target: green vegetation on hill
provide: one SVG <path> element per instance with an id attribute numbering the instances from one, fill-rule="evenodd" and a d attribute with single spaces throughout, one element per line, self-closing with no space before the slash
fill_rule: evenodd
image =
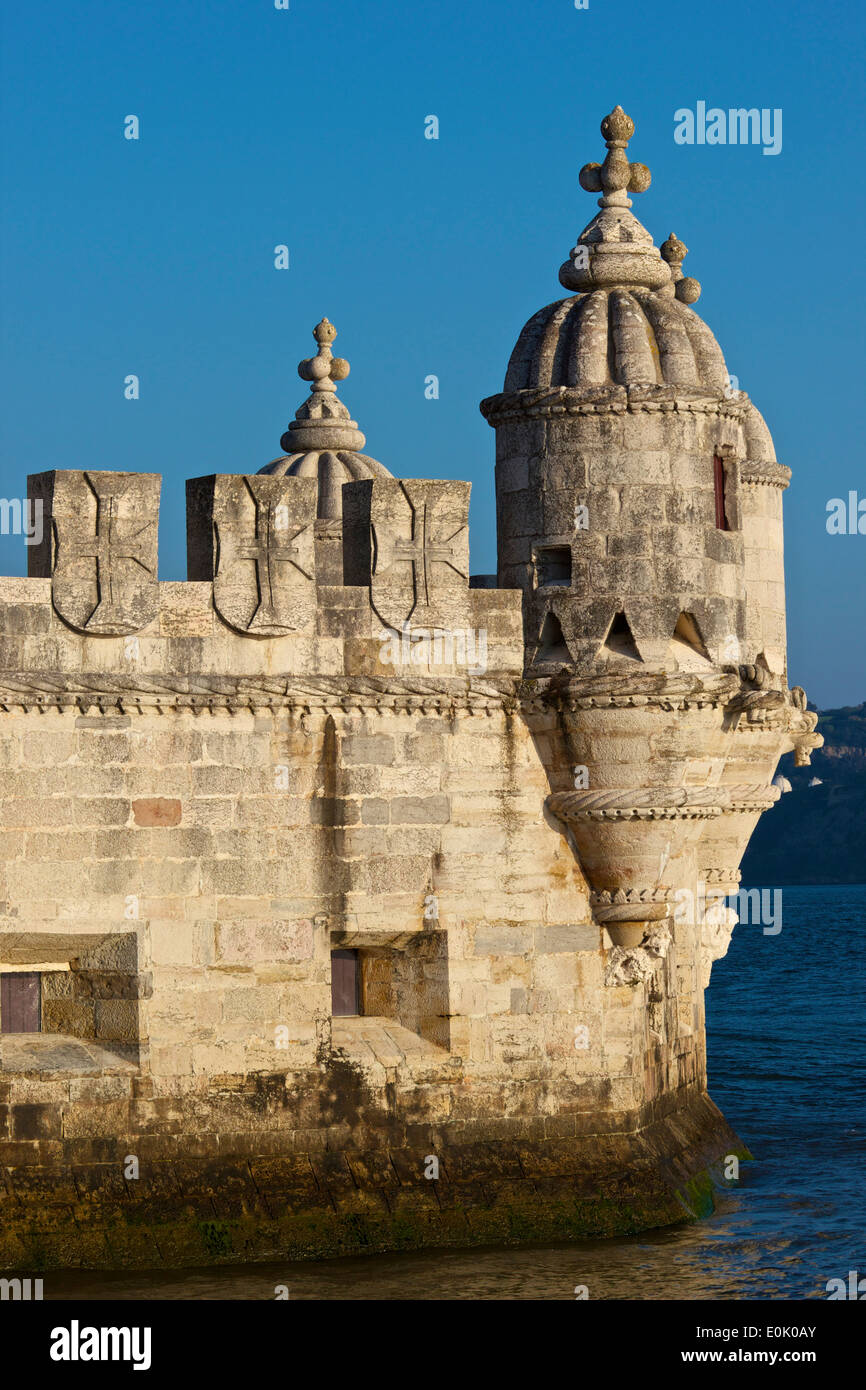
<path id="1" fill-rule="evenodd" d="M 778 771 L 789 780 L 793 789 L 762 817 L 744 856 L 742 871 L 744 884 L 866 883 L 866 701 L 861 705 L 820 712 L 817 729 L 825 738 L 825 746 L 812 754 L 812 767 L 794 768 L 793 753 L 782 758 Z M 821 785 L 809 785 L 816 778 Z"/>

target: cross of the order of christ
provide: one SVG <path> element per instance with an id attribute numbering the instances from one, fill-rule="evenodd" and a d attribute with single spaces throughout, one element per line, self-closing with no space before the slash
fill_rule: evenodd
<path id="1" fill-rule="evenodd" d="M 93 534 L 86 539 L 73 540 L 61 534 L 56 517 L 54 522 L 55 558 L 54 572 L 58 579 L 67 578 L 67 566 L 81 559 L 93 559 L 97 600 L 91 612 L 81 623 L 82 630 L 110 635 L 134 630 L 142 624 L 131 612 L 131 577 L 119 569 L 124 564 L 137 566 L 150 581 L 156 578 L 155 564 L 151 560 L 153 545 L 153 520 L 131 521 L 120 516 L 120 498 L 124 490 L 113 486 L 105 479 L 85 474 L 86 481 L 96 499 L 96 514 Z"/>
<path id="2" fill-rule="evenodd" d="M 411 566 L 415 605 L 420 603 L 426 606 L 430 603 L 431 573 L 433 563 L 444 563 L 468 583 L 468 575 L 460 562 L 461 540 L 468 527 L 462 523 L 448 536 L 434 534 L 434 519 L 431 508 L 427 502 L 412 504 L 411 537 L 391 539 L 383 545 L 377 531 L 377 560 L 375 570 L 377 578 L 389 572 L 395 564 L 405 563 Z"/>
<path id="3" fill-rule="evenodd" d="M 257 601 L 255 609 L 246 627 L 249 632 L 266 634 L 293 631 L 297 625 L 286 611 L 285 599 L 291 588 L 282 566 L 290 566 L 307 581 L 313 583 L 314 573 L 306 558 L 308 547 L 301 539 L 309 532 L 312 523 L 303 523 L 292 528 L 288 506 L 276 496 L 268 494 L 273 480 L 253 477 L 246 480 L 255 506 L 254 536 L 247 539 L 236 538 L 225 526 L 220 528 L 220 556 L 218 574 L 220 579 L 235 560 L 251 561 L 254 567 Z"/>

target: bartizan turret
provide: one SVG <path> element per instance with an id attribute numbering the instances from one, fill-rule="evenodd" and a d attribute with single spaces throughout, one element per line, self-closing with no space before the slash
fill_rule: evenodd
<path id="1" fill-rule="evenodd" d="M 694 307 L 701 285 L 681 271 L 687 247 L 672 233 L 659 249 L 631 210 L 630 197 L 650 186 L 650 170 L 626 157 L 635 124 L 619 105 L 601 123 L 607 157 L 580 170 L 581 187 L 600 194 L 599 208 L 558 272 L 561 284 L 576 293 L 543 308 L 525 325 L 510 359 L 503 392 L 481 403 L 497 439 L 498 583 L 523 590 L 525 670 L 533 688 L 557 700 L 574 780 L 571 790 L 553 790 L 548 809 L 568 826 L 592 890 L 593 909 L 623 949 L 638 943 L 650 921 L 671 924 L 676 904 L 705 886 L 735 892 L 741 855 L 759 816 L 780 794 L 770 782 L 780 754 L 793 744 L 804 761 L 817 740 L 802 690 L 787 690 L 781 496 L 791 471 L 777 462 L 766 424 L 744 391 L 733 389 L 721 349 Z M 712 951 L 720 954 L 719 931 L 713 929 Z"/>

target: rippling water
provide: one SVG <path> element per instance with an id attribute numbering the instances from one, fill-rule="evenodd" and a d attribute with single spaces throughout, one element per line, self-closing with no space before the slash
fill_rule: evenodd
<path id="1" fill-rule="evenodd" d="M 291 1299 L 364 1300 L 572 1300 L 577 1285 L 586 1285 L 591 1299 L 769 1299 L 826 1298 L 825 1282 L 857 1268 L 866 1275 L 866 1065 L 862 1045 L 866 975 L 863 937 L 866 926 L 865 886 L 794 887 L 783 890 L 783 926 L 778 936 L 763 936 L 760 926 L 738 926 L 727 957 L 715 965 L 707 998 L 710 1093 L 758 1161 L 741 1166 L 739 1183 L 720 1193 L 716 1214 L 700 1223 L 628 1238 L 555 1247 L 425 1253 L 150 1274 L 51 1274 L 45 1278 L 46 1298 L 177 1299 L 273 1299 L 276 1285 L 287 1285 Z"/>

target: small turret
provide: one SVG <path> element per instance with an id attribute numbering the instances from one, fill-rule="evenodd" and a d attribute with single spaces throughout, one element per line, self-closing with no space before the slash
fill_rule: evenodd
<path id="1" fill-rule="evenodd" d="M 622 926 L 670 919 L 676 894 L 700 875 L 715 884 L 735 885 L 740 858 L 759 815 L 780 793 L 769 783 L 781 752 L 794 744 L 807 759 L 815 722 L 786 686 L 781 494 L 791 474 L 776 461 L 767 428 L 745 393 L 733 387 L 719 344 L 693 308 L 702 287 L 681 269 L 688 247 L 672 233 L 659 249 L 632 212 L 629 196 L 650 186 L 650 170 L 626 157 L 635 124 L 619 106 L 600 123 L 608 151 L 603 163 L 583 165 L 581 187 L 602 194 L 597 211 L 560 269 L 559 280 L 573 295 L 542 308 L 525 326 L 510 359 L 503 392 L 482 402 L 482 412 L 497 432 L 498 585 L 523 590 L 525 670 L 534 687 L 558 703 L 565 746 L 576 777 L 573 790 L 555 789 L 548 807 L 568 824 L 601 921 Z"/>
<path id="2" fill-rule="evenodd" d="M 362 453 L 366 438 L 337 394 L 337 382 L 345 380 L 350 371 L 349 361 L 332 355 L 331 346 L 338 332 L 326 317 L 312 330 L 319 348 L 316 356 L 299 362 L 298 373 L 302 380 L 311 381 L 310 396 L 299 408 L 280 442 L 285 453 L 258 471 L 274 476 L 315 477 L 318 481 L 318 516 L 320 520 L 335 522 L 342 518 L 342 487 L 344 483 L 372 478 L 391 478 L 391 473 L 375 459 Z"/>
<path id="3" fill-rule="evenodd" d="M 751 570 L 760 585 L 769 557 L 751 566 L 740 463 L 747 455 L 746 433 L 752 408 L 744 392 L 732 392 L 724 357 L 712 333 L 693 310 L 701 285 L 681 270 L 687 247 L 672 233 L 659 249 L 632 212 L 628 193 L 647 189 L 651 172 L 625 156 L 635 125 L 619 106 L 600 125 L 609 150 L 603 164 L 585 164 L 579 178 L 586 190 L 602 192 L 597 213 L 579 237 L 558 277 L 563 285 L 580 293 L 541 309 L 523 329 L 510 360 L 503 393 L 483 401 L 482 410 L 497 432 L 497 495 L 500 585 L 524 589 L 526 671 L 534 675 L 601 670 L 716 670 L 759 657 L 763 643 L 763 624 L 746 621 L 749 602 L 770 597 L 766 592 L 750 595 Z M 781 545 L 780 532 L 772 532 L 772 546 Z M 777 620 L 772 648 L 779 651 Z"/>

